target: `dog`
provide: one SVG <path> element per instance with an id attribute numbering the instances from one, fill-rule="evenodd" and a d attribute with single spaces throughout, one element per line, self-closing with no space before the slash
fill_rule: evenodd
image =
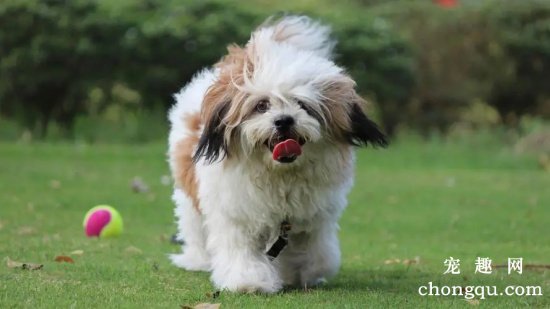
<path id="1" fill-rule="evenodd" d="M 305 16 L 286 16 L 278 19 L 269 19 L 254 31 L 245 46 L 229 45 L 227 54 L 213 67 L 199 72 L 175 97 L 176 103 L 169 112 L 170 124 L 168 160 L 175 183 L 173 195 L 178 228 L 177 238 L 183 241 L 182 253 L 169 255 L 174 265 L 192 271 L 210 271 L 213 284 L 217 289 L 239 292 L 274 293 L 287 286 L 316 286 L 337 273 L 341 260 L 338 237 L 338 220 L 347 203 L 347 195 L 352 187 L 356 146 L 387 146 L 387 137 L 364 112 L 364 100 L 356 93 L 354 80 L 332 60 L 335 43 L 330 37 L 330 28 Z"/>

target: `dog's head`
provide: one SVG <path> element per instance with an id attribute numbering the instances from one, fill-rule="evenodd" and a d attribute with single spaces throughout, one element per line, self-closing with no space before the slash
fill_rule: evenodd
<path id="1" fill-rule="evenodd" d="M 274 24 L 263 26 L 256 30 L 245 47 L 232 46 L 228 48 L 229 53 L 217 64 L 218 78 L 205 95 L 201 116 L 205 124 L 194 157 L 195 162 L 204 157 L 206 162 L 213 162 L 223 156 L 270 157 L 275 164 L 298 162 L 304 146 L 303 156 L 307 156 L 307 144 L 324 143 L 328 145 L 387 145 L 386 138 L 374 122 L 367 117 L 363 110 L 364 100 L 355 92 L 355 82 L 331 60 L 330 53 L 333 45 L 328 38 L 328 28 L 303 17 L 287 17 Z"/>

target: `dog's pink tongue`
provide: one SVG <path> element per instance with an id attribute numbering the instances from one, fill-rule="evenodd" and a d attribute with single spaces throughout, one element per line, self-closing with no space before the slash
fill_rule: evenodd
<path id="1" fill-rule="evenodd" d="M 300 144 L 295 140 L 293 139 L 288 139 L 282 142 L 281 142 L 276 145 L 275 146 L 273 150 L 272 157 L 273 159 L 278 161 L 283 158 L 288 157 L 295 157 L 300 156 L 302 152 Z"/>

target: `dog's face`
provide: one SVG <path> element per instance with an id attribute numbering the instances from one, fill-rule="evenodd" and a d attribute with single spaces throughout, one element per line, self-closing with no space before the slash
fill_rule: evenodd
<path id="1" fill-rule="evenodd" d="M 209 89 L 204 99 L 201 116 L 205 124 L 194 158 L 195 162 L 204 156 L 206 162 L 213 162 L 222 157 L 258 157 L 275 165 L 300 164 L 300 157 L 308 157 L 308 144 L 324 143 L 327 147 L 347 145 L 386 145 L 386 139 L 374 122 L 367 118 L 362 107 L 363 101 L 354 90 L 355 82 L 330 60 L 307 51 L 300 50 L 291 45 L 268 41 L 253 37 L 244 49 L 233 46 L 229 48 L 229 53 L 217 66 L 219 78 Z"/>
<path id="2" fill-rule="evenodd" d="M 304 101 L 291 95 L 272 96 L 266 95 L 264 96 L 250 96 L 249 101 L 245 104 L 250 106 L 251 111 L 248 116 L 239 124 L 239 139 L 243 153 L 248 155 L 252 155 L 256 152 L 268 155 L 272 154 L 276 145 L 290 139 L 296 141 L 300 148 L 306 143 L 314 143 L 319 141 L 322 137 L 322 126 L 323 120 L 320 118 L 315 118 L 315 112 L 307 113 L 309 108 Z M 282 163 L 290 163 L 296 160 L 299 155 L 293 154 L 284 154 L 275 160 Z"/>

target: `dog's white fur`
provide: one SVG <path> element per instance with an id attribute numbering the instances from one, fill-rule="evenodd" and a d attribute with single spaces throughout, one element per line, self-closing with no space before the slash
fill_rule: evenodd
<path id="1" fill-rule="evenodd" d="M 340 251 L 337 235 L 339 218 L 346 205 L 346 197 L 352 187 L 354 158 L 353 146 L 338 137 L 332 124 L 336 116 L 327 104 L 325 90 L 348 77 L 331 59 L 334 44 L 329 38 L 329 28 L 304 17 L 291 16 L 262 26 L 254 32 L 245 48 L 251 69 L 245 66 L 242 83 L 233 83 L 242 96 L 240 104 L 232 104 L 228 112 L 239 122 L 226 124 L 223 141 L 228 145 L 227 154 L 222 153 L 222 159 L 212 162 L 198 155 L 194 169 L 198 189 L 196 193 L 199 209 L 193 206 L 193 199 L 182 184 L 176 185 L 173 196 L 176 206 L 175 214 L 178 218 L 178 237 L 185 242 L 182 253 L 170 255 L 174 264 L 188 270 L 211 271 L 211 278 L 216 288 L 245 292 L 258 291 L 270 293 L 278 291 L 285 285 L 313 286 L 336 274 L 340 264 Z M 175 96 L 177 102 L 170 112 L 169 163 L 176 178 L 178 166 L 178 143 L 194 134 L 185 122 L 186 117 L 200 113 L 204 107 L 205 98 L 222 73 L 223 63 L 216 68 L 203 70 Z M 271 151 L 263 144 L 274 135 L 273 120 L 282 114 L 289 115 L 295 119 L 295 133 L 306 141 L 302 154 L 292 163 L 280 163 L 272 159 Z M 273 262 L 264 254 L 278 236 L 281 222 L 287 218 L 292 226 L 289 237 L 289 244 Z M 258 100 L 270 100 L 269 110 L 264 113 L 253 113 Z M 315 117 L 299 106 L 298 101 L 303 102 L 320 117 Z M 207 134 L 202 130 L 210 119 L 201 119 L 200 134 Z"/>

